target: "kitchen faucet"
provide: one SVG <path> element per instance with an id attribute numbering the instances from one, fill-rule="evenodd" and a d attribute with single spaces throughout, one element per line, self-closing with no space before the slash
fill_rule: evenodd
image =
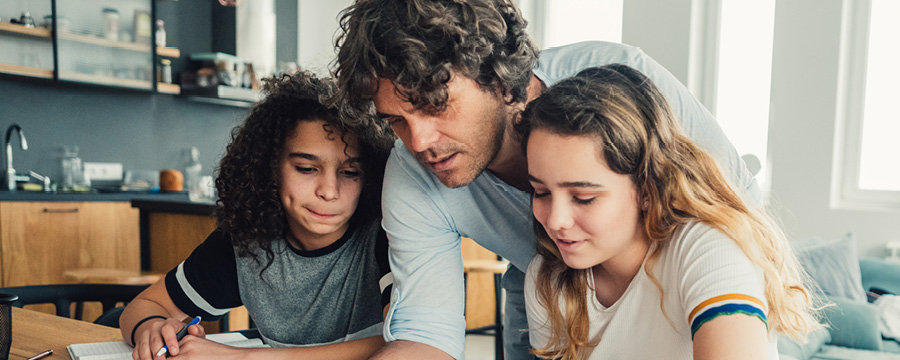
<path id="1" fill-rule="evenodd" d="M 27 142 L 21 128 L 18 124 L 14 123 L 7 128 L 5 141 L 6 149 L 6 170 L 7 190 L 12 191 L 16 191 L 16 182 L 17 178 L 13 164 L 13 156 L 12 147 L 10 142 L 12 133 L 14 130 L 18 132 L 20 143 L 20 148 L 23 150 L 28 150 Z M 27 176 L 23 177 L 27 180 Z"/>

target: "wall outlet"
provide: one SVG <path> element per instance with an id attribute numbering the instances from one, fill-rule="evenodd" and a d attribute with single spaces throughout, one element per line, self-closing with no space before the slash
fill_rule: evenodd
<path id="1" fill-rule="evenodd" d="M 122 180 L 123 176 L 123 165 L 120 163 L 109 163 L 89 162 L 85 162 L 84 167 L 85 175 L 91 180 Z"/>

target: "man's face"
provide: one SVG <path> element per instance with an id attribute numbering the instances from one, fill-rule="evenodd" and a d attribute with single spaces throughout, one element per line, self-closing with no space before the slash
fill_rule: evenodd
<path id="1" fill-rule="evenodd" d="M 454 188 L 468 185 L 492 162 L 502 146 L 507 123 L 508 110 L 501 98 L 493 93 L 483 91 L 474 80 L 454 72 L 448 84 L 448 99 L 446 109 L 438 113 L 432 113 L 422 110 L 416 110 L 412 104 L 401 99 L 396 92 L 394 84 L 389 79 L 379 79 L 379 87 L 373 101 L 379 116 L 389 123 L 408 149 L 424 167 L 430 170 L 447 187 Z"/>

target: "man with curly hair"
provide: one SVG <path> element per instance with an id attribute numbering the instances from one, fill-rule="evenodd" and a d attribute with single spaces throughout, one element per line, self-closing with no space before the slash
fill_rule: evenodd
<path id="1" fill-rule="evenodd" d="M 464 358 L 464 290 L 460 238 L 469 237 L 512 263 L 503 279 L 506 298 L 503 332 L 506 356 L 512 359 L 530 359 L 524 306 L 523 273 L 535 253 L 530 195 L 525 159 L 512 127 L 525 105 L 554 83 L 589 67 L 621 62 L 640 71 L 657 84 L 672 105 L 687 134 L 714 157 L 747 202 L 760 207 L 761 199 L 756 183 L 711 115 L 671 74 L 637 48 L 608 42 L 586 42 L 546 50 L 540 55 L 525 31 L 526 23 L 511 0 L 358 0 L 342 13 L 336 74 L 339 86 L 338 98 L 348 103 L 353 119 L 367 119 L 374 130 L 389 124 L 399 137 L 386 166 L 383 196 L 383 225 L 390 241 L 390 258 L 395 282 L 383 335 L 390 342 L 375 358 Z M 374 108 L 377 117 L 366 117 Z"/>

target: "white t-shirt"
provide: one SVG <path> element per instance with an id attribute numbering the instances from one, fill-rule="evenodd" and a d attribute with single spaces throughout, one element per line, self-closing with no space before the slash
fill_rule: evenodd
<path id="1" fill-rule="evenodd" d="M 592 350 L 588 359 L 693 359 L 692 335 L 703 323 L 719 315 L 742 313 L 758 317 L 765 322 L 767 311 L 762 273 L 732 240 L 719 231 L 699 222 L 692 222 L 677 230 L 670 241 L 664 245 L 653 271 L 664 291 L 664 302 L 669 321 L 660 309 L 660 292 L 645 272 L 646 260 L 620 299 L 608 308 L 600 304 L 593 290 L 593 276 L 588 276 L 590 287 L 586 293 L 591 339 L 601 338 L 598 346 Z M 526 273 L 525 293 L 531 345 L 534 349 L 546 347 L 550 334 L 548 312 L 539 302 L 534 284 L 543 258 L 537 255 L 530 264 Z M 767 359 L 778 359 L 776 336 L 770 334 Z M 564 300 L 559 300 L 564 312 Z"/>

